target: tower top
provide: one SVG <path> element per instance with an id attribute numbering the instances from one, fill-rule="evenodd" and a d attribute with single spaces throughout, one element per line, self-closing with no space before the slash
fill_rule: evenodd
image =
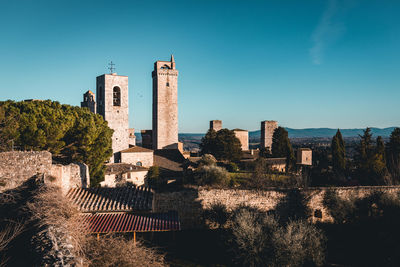
<path id="1" fill-rule="evenodd" d="M 174 57 L 172 53 L 171 56 L 171 62 L 175 63 Z"/>

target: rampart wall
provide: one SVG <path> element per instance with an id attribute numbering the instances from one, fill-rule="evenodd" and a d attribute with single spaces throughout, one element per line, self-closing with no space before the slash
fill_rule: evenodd
<path id="1" fill-rule="evenodd" d="M 159 193 L 154 194 L 153 203 L 153 212 L 166 212 L 172 210 L 178 211 L 182 226 L 184 229 L 201 227 L 202 223 L 202 214 L 204 210 L 210 208 L 213 203 L 220 203 L 225 205 L 228 210 L 232 210 L 243 204 L 251 206 L 263 211 L 270 211 L 276 209 L 277 205 L 285 200 L 290 190 L 288 189 L 251 190 L 233 189 L 212 189 L 198 187 L 200 188 L 187 189 L 175 192 Z M 324 206 L 323 201 L 324 195 L 327 190 L 335 190 L 340 197 L 345 198 L 355 197 L 356 198 L 362 198 L 376 191 L 383 191 L 394 194 L 400 192 L 400 186 L 381 186 L 377 187 L 370 186 L 366 187 L 351 187 L 317 188 L 303 189 L 300 191 L 304 194 L 312 213 L 311 221 L 316 222 L 330 222 L 333 220 Z"/>

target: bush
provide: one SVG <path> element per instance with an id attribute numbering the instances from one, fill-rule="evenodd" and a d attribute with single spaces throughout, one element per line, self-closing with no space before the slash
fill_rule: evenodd
<path id="1" fill-rule="evenodd" d="M 158 166 L 153 166 L 151 167 L 150 167 L 148 172 L 145 177 L 145 180 L 148 186 L 154 189 L 161 189 L 166 185 L 166 181 L 160 176 L 160 171 Z"/>
<path id="2" fill-rule="evenodd" d="M 239 170 L 239 168 L 237 164 L 232 162 L 230 162 L 227 166 L 227 170 L 230 172 L 238 172 Z"/>
<path id="3" fill-rule="evenodd" d="M 220 228 L 224 226 L 227 222 L 230 217 L 230 215 L 226 208 L 226 206 L 221 203 L 217 202 L 217 203 L 212 204 L 210 208 L 205 210 L 203 214 L 203 218 L 211 223 L 215 224 Z"/>
<path id="4" fill-rule="evenodd" d="M 196 182 L 200 185 L 226 185 L 229 183 L 230 179 L 229 173 L 223 168 L 222 167 L 214 166 L 201 166 L 196 170 L 195 174 L 195 178 Z"/>
<path id="5" fill-rule="evenodd" d="M 326 207 L 329 213 L 333 218 L 335 223 L 343 223 L 350 222 L 354 220 L 356 206 L 355 205 L 355 200 L 352 198 L 345 200 L 347 199 L 342 199 L 338 196 L 336 192 L 332 190 L 329 190 L 325 192 L 325 193 L 323 201 L 324 206 Z"/>
<path id="6" fill-rule="evenodd" d="M 305 264 L 322 265 L 324 261 L 325 244 L 326 240 L 322 232 L 312 225 L 304 220 L 290 221 L 285 224 L 280 224 L 277 218 L 271 215 L 268 215 L 250 207 L 242 206 L 235 211 L 232 220 L 232 225 L 233 243 L 239 265 L 248 266 L 301 266 Z"/>
<path id="7" fill-rule="evenodd" d="M 201 158 L 199 162 L 199 165 L 204 166 L 212 166 L 216 165 L 217 161 L 213 155 L 209 154 L 204 154 Z"/>

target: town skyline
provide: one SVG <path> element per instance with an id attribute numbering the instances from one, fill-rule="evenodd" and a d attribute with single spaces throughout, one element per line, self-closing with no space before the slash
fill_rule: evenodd
<path id="1" fill-rule="evenodd" d="M 400 125 L 397 107 L 400 79 L 396 73 L 396 64 L 400 58 L 397 47 L 400 43 L 398 12 L 400 5 L 393 1 L 381 4 L 377 1 L 370 1 L 366 4 L 355 1 L 351 3 L 331 0 L 304 4 L 281 5 L 275 1 L 264 3 L 254 1 L 251 6 L 242 1 L 226 7 L 223 1 L 198 3 L 189 8 L 179 1 L 172 6 L 158 1 L 159 10 L 150 10 L 145 3 L 121 3 L 110 6 L 103 2 L 93 7 L 88 3 L 69 2 L 68 8 L 64 3 L 41 2 L 37 4 L 26 2 L 21 12 L 17 12 L 18 5 L 9 2 L 2 9 L 2 22 L 8 29 L 1 29 L 4 40 L 0 45 L 3 61 L 0 72 L 3 79 L 2 100 L 49 99 L 76 106 L 82 101 L 82 91 L 95 90 L 95 77 L 108 72 L 107 65 L 111 60 L 116 64 L 116 72 L 129 78 L 130 126 L 138 131 L 151 128 L 151 71 L 155 60 L 169 60 L 170 54 L 174 54 L 177 66 L 180 71 L 178 97 L 179 109 L 179 133 L 204 133 L 208 128 L 208 120 L 221 119 L 227 128 L 242 128 L 251 131 L 259 129 L 259 122 L 263 120 L 277 120 L 281 126 L 299 129 L 306 128 L 340 128 L 391 127 Z M 96 19 L 108 9 L 113 16 Z"/>

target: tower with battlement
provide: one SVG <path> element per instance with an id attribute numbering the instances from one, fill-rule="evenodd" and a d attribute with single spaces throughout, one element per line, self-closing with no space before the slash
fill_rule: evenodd
<path id="1" fill-rule="evenodd" d="M 154 64 L 154 69 L 152 73 L 153 85 L 153 116 L 152 133 L 153 137 L 152 139 L 153 149 L 171 148 L 175 146 L 178 147 L 178 103 L 177 99 L 178 79 L 178 70 L 176 70 L 175 63 L 173 55 L 171 55 L 171 61 L 156 61 Z"/>
<path id="2" fill-rule="evenodd" d="M 220 120 L 211 120 L 210 123 L 210 129 L 212 129 L 217 132 L 218 131 L 222 129 L 222 121 Z"/>
<path id="3" fill-rule="evenodd" d="M 96 113 L 96 104 L 95 95 L 92 91 L 88 90 L 83 96 L 83 102 L 81 102 L 81 107 L 87 107 L 91 112 Z"/>
<path id="4" fill-rule="evenodd" d="M 276 121 L 271 121 L 273 120 L 269 121 L 262 121 L 261 124 L 261 131 L 260 146 L 260 150 L 266 150 L 270 152 L 271 153 L 272 144 L 272 140 L 273 134 L 276 128 L 278 128 L 278 122 Z"/>
<path id="5" fill-rule="evenodd" d="M 120 156 L 119 152 L 125 149 L 129 148 L 130 138 L 131 133 L 129 129 L 129 112 L 128 89 L 128 77 L 118 75 L 115 73 L 101 75 L 96 78 L 97 113 L 103 116 L 104 120 L 108 122 L 109 127 L 114 130 L 112 138 L 112 145 L 113 155 L 110 161 L 113 162 L 120 162 Z"/>

